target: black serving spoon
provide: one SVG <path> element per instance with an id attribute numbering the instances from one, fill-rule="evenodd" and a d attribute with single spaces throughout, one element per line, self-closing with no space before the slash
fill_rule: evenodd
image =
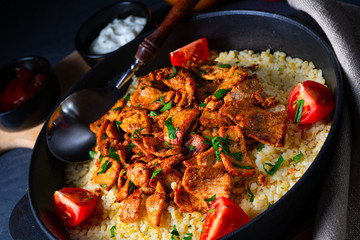
<path id="1" fill-rule="evenodd" d="M 107 87 L 101 88 L 86 89 L 73 93 L 60 103 L 54 111 L 49 119 L 46 131 L 46 136 L 47 144 L 52 154 L 62 161 L 69 162 L 80 162 L 89 160 L 89 151 L 96 143 L 95 135 L 89 130 L 89 125 L 108 111 L 115 103 L 119 96 L 119 90 L 133 75 L 137 69 L 157 55 L 166 38 L 178 22 L 191 12 L 199 0 L 178 0 L 160 26 L 142 42 L 139 46 L 135 56 L 135 61 L 127 71 L 120 76 L 118 80 L 110 81 Z"/>

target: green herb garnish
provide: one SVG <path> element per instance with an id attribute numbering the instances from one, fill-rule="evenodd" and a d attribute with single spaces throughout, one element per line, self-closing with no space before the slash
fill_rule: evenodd
<path id="1" fill-rule="evenodd" d="M 218 67 L 221 68 L 228 68 L 232 66 L 229 64 L 219 64 Z"/>
<path id="2" fill-rule="evenodd" d="M 172 99 L 171 101 L 164 105 L 160 110 L 160 112 L 167 111 L 165 110 L 170 110 L 172 107 Z"/>
<path id="3" fill-rule="evenodd" d="M 203 74 L 207 72 L 205 71 L 201 71 L 199 74 L 199 78 L 201 79 Z"/>
<path id="4" fill-rule="evenodd" d="M 160 169 L 155 170 L 152 175 L 150 179 L 152 179 L 162 171 L 161 167 Z"/>
<path id="5" fill-rule="evenodd" d="M 207 202 L 214 201 L 215 201 L 216 197 L 216 195 L 215 193 L 212 197 L 205 199 L 203 200 Z"/>
<path id="6" fill-rule="evenodd" d="M 297 107 L 295 116 L 294 120 L 294 124 L 297 125 L 298 125 L 301 119 L 301 115 L 303 110 L 304 101 L 303 99 L 299 99 L 298 101 L 297 99 Z"/>
<path id="7" fill-rule="evenodd" d="M 172 240 L 176 239 L 174 238 L 177 237 L 177 239 L 180 239 L 179 235 L 180 237 L 180 235 L 177 229 L 176 230 L 176 226 L 174 223 L 173 229 L 170 233 L 172 234 L 171 239 Z"/>
<path id="8" fill-rule="evenodd" d="M 114 108 L 113 111 L 115 111 L 123 108 L 123 106 L 121 106 Z"/>
<path id="9" fill-rule="evenodd" d="M 239 165 L 238 163 L 234 162 L 231 163 L 236 167 L 244 169 L 250 169 L 248 170 L 253 169 L 253 167 L 248 165 L 246 166 Z"/>
<path id="10" fill-rule="evenodd" d="M 101 169 L 101 171 L 96 174 L 101 174 L 105 173 L 107 169 L 112 165 L 108 163 L 110 162 L 107 160 L 102 164 Z"/>
<path id="11" fill-rule="evenodd" d="M 236 159 L 234 160 L 241 161 L 242 161 L 242 152 L 238 152 L 236 153 L 230 153 L 230 155 L 234 158 Z"/>
<path id="12" fill-rule="evenodd" d="M 199 104 L 199 107 L 203 107 L 207 105 L 208 104 L 206 104 L 202 102 Z"/>
<path id="13" fill-rule="evenodd" d="M 89 157 L 92 159 L 94 159 L 96 155 L 96 151 L 94 151 L 90 150 L 89 153 Z"/>
<path id="14" fill-rule="evenodd" d="M 133 182 L 131 181 L 129 181 L 130 188 L 129 189 L 129 194 L 131 194 L 135 188 L 135 186 Z"/>
<path id="15" fill-rule="evenodd" d="M 141 138 L 139 134 L 139 132 L 143 130 L 144 128 L 145 127 L 138 129 L 134 130 L 134 131 L 131 135 L 131 139 L 134 139 Z"/>
<path id="16" fill-rule="evenodd" d="M 113 225 L 110 230 L 111 234 L 111 238 L 115 237 L 115 229 L 116 229 L 115 225 Z"/>
<path id="17" fill-rule="evenodd" d="M 149 115 L 152 117 L 160 115 L 156 112 L 154 111 L 153 111 L 151 111 Z"/>
<path id="18" fill-rule="evenodd" d="M 170 145 L 166 140 L 165 143 L 168 147 L 170 151 L 171 148 L 172 149 Z"/>
<path id="19" fill-rule="evenodd" d="M 120 124 L 123 122 L 121 121 L 115 121 L 116 127 L 119 133 L 120 133 Z"/>
<path id="20" fill-rule="evenodd" d="M 109 151 L 109 155 L 108 155 L 109 157 L 114 159 L 119 162 L 120 162 L 120 158 L 116 150 L 112 147 L 110 147 Z"/>
<path id="21" fill-rule="evenodd" d="M 132 150 L 135 146 L 132 141 L 131 143 L 126 146 L 126 151 L 128 152 Z"/>
<path id="22" fill-rule="evenodd" d="M 103 139 L 106 140 L 106 133 L 104 132 L 102 136 Z"/>
<path id="23" fill-rule="evenodd" d="M 263 168 L 266 173 L 270 175 L 272 175 L 278 170 L 281 165 L 283 161 L 284 160 L 282 156 L 281 155 L 278 159 L 278 160 L 274 166 L 273 164 L 273 167 L 268 171 L 265 167 L 265 165 L 263 165 Z M 269 165 L 268 163 L 267 165 Z"/>
<path id="24" fill-rule="evenodd" d="M 228 136 L 225 138 L 219 137 L 221 136 L 214 137 L 210 137 L 204 136 L 206 138 L 205 140 L 204 138 L 204 143 L 208 145 L 212 145 L 213 149 L 214 148 L 216 156 L 218 162 L 221 161 L 220 154 L 223 152 L 228 155 L 229 153 L 229 136 Z M 211 142 L 208 140 L 206 140 L 211 138 Z M 219 149 L 222 148 L 221 150 Z"/>
<path id="25" fill-rule="evenodd" d="M 184 237 L 183 236 L 183 240 L 191 240 L 193 235 L 192 233 L 186 233 Z"/>
<path id="26" fill-rule="evenodd" d="M 209 213 L 213 212 L 217 209 L 214 208 L 212 209 L 211 209 L 207 212 Z"/>
<path id="27" fill-rule="evenodd" d="M 191 145 L 190 147 L 190 151 L 194 151 L 195 150 L 195 146 Z"/>
<path id="28" fill-rule="evenodd" d="M 177 74 L 177 70 L 176 70 L 175 66 L 172 66 L 172 68 L 174 72 L 174 73 L 164 80 L 168 80 L 172 78 Z"/>
<path id="29" fill-rule="evenodd" d="M 173 125 L 172 124 L 172 117 L 170 116 L 165 122 L 165 126 L 167 127 L 170 140 L 171 139 L 175 139 L 176 137 L 175 133 L 175 129 Z"/>
<path id="30" fill-rule="evenodd" d="M 125 101 L 129 101 L 130 99 L 131 94 L 130 93 L 128 94 L 127 95 L 124 99 Z"/>
<path id="31" fill-rule="evenodd" d="M 249 187 L 247 187 L 247 192 L 249 193 L 250 197 L 250 202 L 253 202 L 254 199 L 254 195 L 251 191 Z"/>
<path id="32" fill-rule="evenodd" d="M 302 152 L 300 150 L 300 153 L 293 157 L 293 160 L 297 163 L 300 159 L 303 155 L 304 156 Z"/>
<path id="33" fill-rule="evenodd" d="M 230 91 L 231 91 L 231 87 L 230 89 L 220 89 L 216 91 L 213 95 L 215 98 L 220 99 Z"/>
<path id="34" fill-rule="evenodd" d="M 257 149 L 258 152 L 260 152 L 264 146 L 264 144 L 262 143 L 260 143 Z"/>

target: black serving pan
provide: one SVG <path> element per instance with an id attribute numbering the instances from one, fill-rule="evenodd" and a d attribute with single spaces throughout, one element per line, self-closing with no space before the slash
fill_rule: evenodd
<path id="1" fill-rule="evenodd" d="M 343 99 L 343 89 L 340 69 L 336 58 L 332 50 L 320 36 L 308 27 L 293 19 L 276 14 L 256 11 L 247 11 L 237 10 L 210 13 L 199 15 L 179 25 L 169 37 L 159 55 L 151 62 L 138 71 L 139 76 L 157 68 L 171 65 L 168 56 L 169 52 L 185 44 L 203 36 L 207 37 L 211 49 L 225 50 L 238 49 L 236 50 L 251 49 L 255 51 L 260 51 L 268 49 L 284 51 L 291 56 L 313 61 L 317 67 L 322 69 L 328 85 L 336 99 L 336 106 L 333 124 L 327 139 L 317 157 L 302 178 L 277 202 L 267 210 L 249 223 L 224 238 L 278 239 L 285 238 L 288 230 L 293 228 L 309 209 L 313 209 L 317 201 L 313 201 L 321 186 L 322 178 L 326 170 L 340 117 Z M 64 232 L 54 217 L 52 198 L 54 191 L 64 186 L 65 164 L 56 159 L 47 148 L 45 138 L 45 132 L 43 128 L 37 140 L 31 160 L 29 176 L 29 200 L 35 219 L 47 236 L 52 239 L 65 237 Z M 78 81 L 67 94 L 84 88 L 105 86 L 108 81 L 128 67 L 134 61 L 134 56 L 141 39 L 128 44 L 127 48 L 122 48 L 112 54 L 88 72 L 83 78 Z"/>

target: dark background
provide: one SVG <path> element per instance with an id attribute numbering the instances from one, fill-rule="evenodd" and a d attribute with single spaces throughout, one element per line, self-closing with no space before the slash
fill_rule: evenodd
<path id="1" fill-rule="evenodd" d="M 0 13 L 0 66 L 16 58 L 32 55 L 39 55 L 47 58 L 53 66 L 75 50 L 74 41 L 76 33 L 82 23 L 90 16 L 100 9 L 117 1 L 113 0 L 60 0 L 56 1 L 42 0 L 27 1 L 23 0 L 10 0 L 1 2 Z M 15 239 L 44 239 L 29 210 L 27 199 L 25 195 L 28 183 L 28 169 L 32 150 L 22 148 L 9 151 L 0 155 L 0 240 L 12 239 L 10 232 Z M 263 0 L 218 0 L 216 4 L 207 11 L 234 9 L 250 9 L 274 12 L 286 15 L 294 14 L 296 10 L 291 8 L 286 1 L 270 2 Z M 164 15 L 169 11 L 170 7 L 162 0 L 137 0 L 147 4 L 152 9 L 154 22 L 159 23 Z M 342 0 L 345 2 L 360 5 L 360 0 Z"/>

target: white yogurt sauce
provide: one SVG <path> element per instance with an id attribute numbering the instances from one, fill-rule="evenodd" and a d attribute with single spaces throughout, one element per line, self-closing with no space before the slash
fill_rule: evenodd
<path id="1" fill-rule="evenodd" d="M 93 54 L 103 54 L 111 52 L 115 50 L 129 42 L 135 38 L 143 29 L 146 23 L 146 18 L 139 17 L 135 16 L 129 16 L 125 19 L 115 19 L 110 23 L 103 29 L 101 31 L 98 37 L 91 43 L 90 48 L 90 52 Z"/>

